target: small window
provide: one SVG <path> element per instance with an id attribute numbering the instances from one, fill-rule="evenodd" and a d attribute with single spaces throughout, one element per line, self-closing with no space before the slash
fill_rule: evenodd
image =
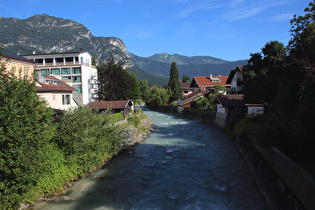
<path id="1" fill-rule="evenodd" d="M 56 62 L 58 63 L 62 63 L 63 61 L 63 57 L 57 57 L 59 58 L 55 58 Z"/>
<path id="2" fill-rule="evenodd" d="M 59 68 L 55 68 L 53 69 L 52 70 L 52 74 L 55 75 L 60 75 L 60 69 Z"/>
<path id="3" fill-rule="evenodd" d="M 62 68 L 61 70 L 61 74 L 69 74 L 69 70 L 71 69 L 68 68 Z"/>
<path id="4" fill-rule="evenodd" d="M 70 105 L 70 95 L 62 95 L 62 104 L 65 105 Z"/>
<path id="5" fill-rule="evenodd" d="M 53 95 L 53 101 L 57 100 L 56 99 L 56 95 Z"/>
<path id="6" fill-rule="evenodd" d="M 76 74 L 81 74 L 81 68 L 79 67 L 75 67 L 73 73 Z"/>
<path id="7" fill-rule="evenodd" d="M 35 59 L 35 62 L 38 63 L 43 63 L 43 59 Z"/>
<path id="8" fill-rule="evenodd" d="M 47 69 L 42 69 L 41 71 L 41 75 L 45 75 L 43 76 L 48 75 L 49 75 L 49 70 Z"/>
<path id="9" fill-rule="evenodd" d="M 53 63 L 53 58 L 45 58 L 45 63 Z"/>
<path id="10" fill-rule="evenodd" d="M 73 62 L 73 57 L 65 57 L 65 61 L 68 62 Z"/>
<path id="11" fill-rule="evenodd" d="M 72 78 L 72 82 L 81 82 L 81 76 L 73 76 Z"/>

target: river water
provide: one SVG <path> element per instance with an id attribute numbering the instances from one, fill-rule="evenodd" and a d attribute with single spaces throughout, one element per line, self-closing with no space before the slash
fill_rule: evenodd
<path id="1" fill-rule="evenodd" d="M 214 127 L 195 121 L 180 118 L 176 116 L 156 112 L 143 108 L 146 115 L 151 118 L 155 126 L 154 131 L 142 142 L 134 146 L 115 158 L 107 165 L 92 176 L 84 178 L 74 184 L 66 195 L 76 200 L 72 201 L 64 201 L 44 202 L 37 205 L 32 209 L 93 209 L 97 210 L 106 209 L 188 209 L 241 210 L 268 209 L 256 187 L 254 181 L 239 152 L 232 141 L 231 137 Z M 102 176 L 102 179 L 94 179 Z"/>

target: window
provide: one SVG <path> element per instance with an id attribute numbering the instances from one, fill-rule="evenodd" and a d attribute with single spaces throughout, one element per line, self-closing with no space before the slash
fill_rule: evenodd
<path id="1" fill-rule="evenodd" d="M 61 70 L 61 74 L 69 74 L 70 70 L 69 68 L 62 68 Z"/>
<path id="2" fill-rule="evenodd" d="M 57 100 L 56 99 L 56 95 L 53 95 L 53 101 Z"/>
<path id="3" fill-rule="evenodd" d="M 81 76 L 73 76 L 72 78 L 72 82 L 81 82 Z"/>
<path id="4" fill-rule="evenodd" d="M 53 63 L 53 58 L 45 58 L 45 63 Z"/>
<path id="5" fill-rule="evenodd" d="M 81 74 L 81 68 L 79 67 L 75 67 L 74 70 L 74 74 Z"/>
<path id="6" fill-rule="evenodd" d="M 73 57 L 65 57 L 65 61 L 68 62 L 73 62 Z"/>
<path id="7" fill-rule="evenodd" d="M 80 85 L 74 85 L 75 86 L 73 87 L 77 89 L 76 93 L 82 93 L 82 86 Z"/>
<path id="8" fill-rule="evenodd" d="M 76 56 L 75 59 L 76 62 L 80 61 L 79 60 L 78 56 Z"/>
<path id="9" fill-rule="evenodd" d="M 41 71 L 41 75 L 45 75 L 43 76 L 48 75 L 49 75 L 49 70 L 47 69 L 42 69 Z"/>
<path id="10" fill-rule="evenodd" d="M 53 69 L 52 70 L 52 74 L 55 75 L 60 75 L 60 69 L 59 68 L 55 68 Z"/>
<path id="11" fill-rule="evenodd" d="M 38 63 L 43 63 L 43 59 L 35 59 L 35 62 Z"/>
<path id="12" fill-rule="evenodd" d="M 62 63 L 63 61 L 63 57 L 58 57 L 60 58 L 55 58 L 56 62 L 58 63 Z"/>
<path id="13" fill-rule="evenodd" d="M 61 80 L 67 82 L 71 82 L 71 77 L 69 76 L 63 76 L 62 75 Z"/>
<path id="14" fill-rule="evenodd" d="M 70 95 L 62 95 L 62 105 L 70 105 Z"/>
<path id="15" fill-rule="evenodd" d="M 83 57 L 80 57 L 81 61 L 82 63 L 83 61 Z"/>

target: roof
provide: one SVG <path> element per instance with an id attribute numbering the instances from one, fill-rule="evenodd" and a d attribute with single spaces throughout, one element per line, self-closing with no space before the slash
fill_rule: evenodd
<path id="1" fill-rule="evenodd" d="M 184 100 L 179 102 L 178 105 L 179 106 L 184 106 L 188 104 L 192 101 L 200 96 L 206 95 L 207 94 L 211 92 L 211 90 L 204 91 L 198 90 L 197 90 L 192 93 L 188 95 L 190 96 L 185 98 L 187 99 Z"/>
<path id="2" fill-rule="evenodd" d="M 231 70 L 231 71 L 226 82 L 226 84 L 231 84 L 233 78 L 236 72 L 238 71 L 242 72 L 243 68 L 243 66 L 237 66 L 235 70 Z"/>
<path id="3" fill-rule="evenodd" d="M 191 85 L 191 83 L 189 82 L 183 82 L 185 83 L 181 83 L 181 87 L 183 90 L 186 89 L 194 89 L 190 87 Z"/>
<path id="4" fill-rule="evenodd" d="M 36 54 L 38 53 L 32 54 L 26 54 L 22 56 L 35 56 L 42 55 L 40 56 L 47 55 L 62 55 L 73 54 L 77 54 L 86 53 L 91 54 L 87 51 L 75 51 L 71 52 L 63 52 L 55 53 L 57 52 L 49 53 L 40 53 Z"/>
<path id="5" fill-rule="evenodd" d="M 219 102 L 224 107 L 240 107 L 245 106 L 245 103 L 243 99 L 243 94 L 232 94 L 230 95 L 217 95 L 215 99 L 215 101 Z"/>
<path id="6" fill-rule="evenodd" d="M 127 107 L 129 100 L 123 100 L 119 101 L 98 101 L 90 102 L 88 105 L 88 107 L 92 108 L 103 109 L 125 109 Z"/>
<path id="7" fill-rule="evenodd" d="M 70 92 L 78 90 L 74 88 L 63 81 L 56 78 L 57 77 L 51 76 L 41 76 L 43 75 L 39 76 L 37 83 L 38 84 L 37 88 L 37 92 L 48 92 L 59 91 L 63 91 Z"/>
<path id="8" fill-rule="evenodd" d="M 204 87 L 202 86 L 209 87 L 213 87 L 215 85 L 220 83 L 221 84 L 225 86 L 226 86 L 226 82 L 228 78 L 228 76 L 214 76 L 211 78 L 216 79 L 220 79 L 220 82 L 215 82 L 210 80 L 210 76 L 197 76 L 193 78 L 192 85 L 197 83 L 198 87 Z"/>
<path id="9" fill-rule="evenodd" d="M 34 62 L 33 62 L 28 59 L 24 57 L 14 53 L 4 49 L 2 51 L 2 55 L 0 56 L 10 59 L 14 59 L 22 61 L 32 63 L 30 64 L 34 64 Z"/>

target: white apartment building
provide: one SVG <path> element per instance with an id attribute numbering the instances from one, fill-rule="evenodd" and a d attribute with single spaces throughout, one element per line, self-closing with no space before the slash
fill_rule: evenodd
<path id="1" fill-rule="evenodd" d="M 78 52 L 55 53 L 43 54 L 38 54 L 34 53 L 29 55 L 22 55 L 26 58 L 36 63 L 36 73 L 40 74 L 44 76 L 49 75 L 53 76 L 65 82 L 71 86 L 77 89 L 77 91 L 73 93 L 73 99 L 80 105 L 85 105 L 93 101 L 97 98 L 97 71 L 96 67 L 92 65 L 92 57 L 89 52 L 85 51 Z"/>

